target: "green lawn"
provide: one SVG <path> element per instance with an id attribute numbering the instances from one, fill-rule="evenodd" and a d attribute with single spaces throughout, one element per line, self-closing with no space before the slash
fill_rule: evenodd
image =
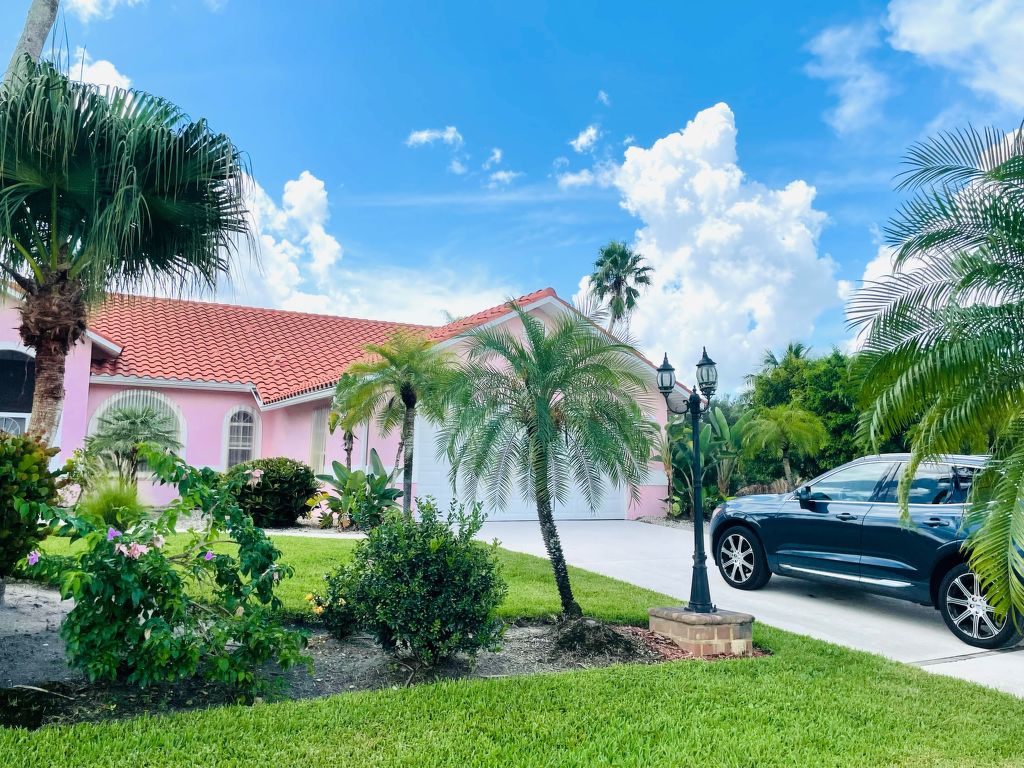
<path id="1" fill-rule="evenodd" d="M 739 768 L 854 766 L 1024 766 L 1024 701 L 959 681 L 936 676 L 877 657 L 759 626 L 754 639 L 774 652 L 770 657 L 714 663 L 682 662 L 652 666 L 629 666 L 534 677 L 440 683 L 406 689 L 342 695 L 323 700 L 228 708 L 105 724 L 47 728 L 36 732 L 0 731 L 0 759 L 11 766 L 261 766 L 315 768 L 322 766 L 735 766 Z M 576 570 L 573 574 L 582 604 L 592 614 L 642 625 L 648 606 L 668 599 L 598 575 Z M 508 616 L 536 616 L 554 612 L 557 600 L 543 560 L 502 552 L 511 594 L 502 611 Z M 304 611 L 302 596 L 317 581 L 325 563 L 350 552 L 351 542 L 278 538 L 278 543 L 299 574 L 282 594 L 290 610 Z"/>

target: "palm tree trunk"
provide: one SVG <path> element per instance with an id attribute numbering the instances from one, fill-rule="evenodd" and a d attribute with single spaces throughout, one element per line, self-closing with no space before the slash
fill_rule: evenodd
<path id="1" fill-rule="evenodd" d="M 783 452 L 782 456 L 782 460 L 785 478 L 786 478 L 788 490 L 792 491 L 795 486 L 791 464 L 788 452 Z"/>
<path id="2" fill-rule="evenodd" d="M 64 383 L 67 352 L 59 343 L 40 344 L 35 349 L 35 379 L 31 418 L 28 432 L 41 443 L 48 446 L 55 440 L 65 392 Z"/>
<path id="3" fill-rule="evenodd" d="M 406 408 L 403 419 L 402 434 L 402 441 L 404 446 L 403 469 L 403 512 L 408 516 L 411 512 L 414 448 L 413 444 L 416 412 L 415 405 Z"/>
<path id="4" fill-rule="evenodd" d="M 547 452 L 543 449 L 538 449 L 534 480 L 538 517 L 542 538 L 550 560 L 561 604 L 563 616 L 568 619 L 582 616 L 582 610 L 573 595 L 566 563 L 553 516 L 549 487 Z"/>
<path id="5" fill-rule="evenodd" d="M 34 61 L 38 61 L 41 55 L 43 47 L 53 25 L 57 14 L 59 0 L 32 0 L 20 38 L 16 46 L 4 79 L 4 83 L 9 79 L 19 59 L 26 54 Z"/>
<path id="6" fill-rule="evenodd" d="M 352 456 L 354 445 L 354 436 L 352 430 L 345 430 L 343 438 L 343 442 L 346 459 L 346 468 L 351 471 Z"/>

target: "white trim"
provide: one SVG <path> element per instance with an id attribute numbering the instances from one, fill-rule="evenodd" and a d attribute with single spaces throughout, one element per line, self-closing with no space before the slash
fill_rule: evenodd
<path id="1" fill-rule="evenodd" d="M 0 351 L 13 351 L 18 352 L 34 359 L 35 357 L 35 351 L 32 349 L 15 342 L 0 341 Z"/>
<path id="2" fill-rule="evenodd" d="M 801 567 L 791 565 L 783 563 L 778 566 L 786 570 L 814 575 L 867 584 L 895 588 L 904 588 L 912 586 L 910 582 L 890 579 L 882 579 L 844 574 L 834 572 Z"/>
<path id="3" fill-rule="evenodd" d="M 316 401 L 322 399 L 326 399 L 333 398 L 336 382 L 313 391 L 293 396 L 267 404 L 261 403 L 261 411 L 270 411 L 286 407 Z"/>
<path id="4" fill-rule="evenodd" d="M 242 412 L 248 413 L 254 419 L 253 430 L 253 439 L 251 460 L 261 458 L 262 436 L 262 419 L 258 408 L 236 405 L 227 411 L 222 423 L 221 444 L 221 466 L 225 472 L 229 468 L 228 464 L 231 421 L 237 413 Z"/>
<path id="5" fill-rule="evenodd" d="M 177 420 L 179 429 L 179 437 L 181 445 L 181 457 L 186 458 L 188 442 L 188 424 L 180 407 L 176 402 L 162 393 L 150 389 L 136 388 L 113 393 L 98 404 L 89 419 L 86 436 L 94 435 L 99 420 L 106 411 L 113 407 L 117 407 L 119 401 L 134 393 L 147 392 L 155 396 L 162 402 L 169 407 Z"/>
<path id="6" fill-rule="evenodd" d="M 90 339 L 94 345 L 116 358 L 123 351 L 122 347 L 92 331 L 86 330 L 86 337 Z"/>
<path id="7" fill-rule="evenodd" d="M 110 374 L 91 374 L 90 383 L 100 384 L 119 385 L 138 387 L 216 390 L 221 391 L 244 392 L 252 393 L 256 399 L 256 393 L 254 385 L 247 383 L 220 382 L 216 381 L 172 379 Z"/>

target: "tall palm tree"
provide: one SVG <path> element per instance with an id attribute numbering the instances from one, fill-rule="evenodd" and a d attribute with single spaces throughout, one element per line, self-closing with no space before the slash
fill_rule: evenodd
<path id="1" fill-rule="evenodd" d="M 72 82 L 48 63 L 36 64 L 24 56 L 0 94 L 0 280 L 15 282 L 22 293 L 20 336 L 35 352 L 35 385 L 30 432 L 45 443 L 53 439 L 63 399 L 65 362 L 70 349 L 84 336 L 88 310 L 111 290 L 209 288 L 228 270 L 230 256 L 250 231 L 242 195 L 243 165 L 239 151 L 225 135 L 212 133 L 204 121 L 193 123 L 175 105 L 152 95 Z"/>
<path id="2" fill-rule="evenodd" d="M 159 450 L 172 452 L 180 450 L 177 420 L 169 413 L 160 411 L 150 406 L 127 406 L 113 409 L 100 416 L 95 432 L 85 440 L 86 451 L 97 457 L 116 472 L 122 484 L 136 486 L 140 464 L 139 448 L 141 444 L 146 444 Z"/>
<path id="3" fill-rule="evenodd" d="M 795 479 L 791 462 L 794 457 L 815 454 L 827 440 L 827 432 L 819 417 L 795 404 L 791 403 L 774 407 L 758 409 L 748 420 L 743 429 L 743 449 L 750 455 L 765 452 L 782 459 L 784 473 L 789 491 L 795 487 Z"/>
<path id="4" fill-rule="evenodd" d="M 636 307 L 640 292 L 638 287 L 648 287 L 651 283 L 652 268 L 644 264 L 644 257 L 631 249 L 624 241 L 612 241 L 600 249 L 594 270 L 590 277 L 591 292 L 601 301 L 607 301 L 609 310 L 608 330 L 627 317 Z"/>
<path id="5" fill-rule="evenodd" d="M 450 458 L 452 483 L 461 485 L 463 498 L 476 498 L 479 486 L 484 485 L 489 503 L 504 508 L 514 487 L 536 506 L 542 537 L 551 562 L 564 616 L 575 617 L 583 614 L 574 597 L 553 514 L 553 504 L 566 502 L 573 486 L 579 487 L 592 507 L 599 503 L 606 480 L 618 486 L 625 485 L 636 499 L 640 482 L 645 477 L 655 440 L 655 429 L 647 414 L 649 370 L 632 348 L 602 333 L 588 317 L 570 310 L 549 325 L 512 302 L 510 306 L 523 326 L 522 338 L 501 327 L 475 330 L 465 337 L 467 357 L 455 372 L 446 397 L 447 412 L 438 439 Z"/>
<path id="6" fill-rule="evenodd" d="M 452 357 L 447 353 L 438 351 L 425 336 L 411 332 L 396 332 L 385 344 L 371 344 L 363 347 L 369 359 L 351 364 L 337 386 L 332 411 L 332 420 L 336 423 L 360 424 L 376 419 L 380 434 L 384 436 L 401 426 L 398 454 L 403 457 L 403 512 L 411 513 L 415 421 L 417 412 L 423 412 L 430 420 L 441 417 L 441 396 L 452 368 Z"/>
<path id="7" fill-rule="evenodd" d="M 908 485 L 921 461 L 941 454 L 958 452 L 979 441 L 991 446 L 991 459 L 972 485 L 967 544 L 971 569 L 977 573 L 996 612 L 1024 611 L 1024 188 L 1024 134 L 969 128 L 922 142 L 909 150 L 899 188 L 917 192 L 888 225 L 885 236 L 894 250 L 893 275 L 862 287 L 847 306 L 852 324 L 860 329 L 863 348 L 855 363 L 854 375 L 862 384 L 861 436 L 875 444 L 909 430 L 912 456 L 901 479 L 899 498 L 906 514 Z"/>
<path id="8" fill-rule="evenodd" d="M 334 402 L 329 417 L 328 426 L 332 434 L 340 427 L 343 432 L 343 446 L 346 459 L 345 468 L 351 471 L 352 467 L 352 455 L 354 448 L 354 430 L 365 421 L 362 414 L 350 407 L 347 391 L 358 382 L 350 373 L 346 373 L 341 376 L 336 387 Z"/>

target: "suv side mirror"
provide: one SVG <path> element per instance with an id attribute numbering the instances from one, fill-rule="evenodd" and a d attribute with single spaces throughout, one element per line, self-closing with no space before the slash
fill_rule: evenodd
<path id="1" fill-rule="evenodd" d="M 812 509 L 814 505 L 814 502 L 811 498 L 811 493 L 810 486 L 805 485 L 799 488 L 795 494 L 799 504 L 802 509 Z"/>

